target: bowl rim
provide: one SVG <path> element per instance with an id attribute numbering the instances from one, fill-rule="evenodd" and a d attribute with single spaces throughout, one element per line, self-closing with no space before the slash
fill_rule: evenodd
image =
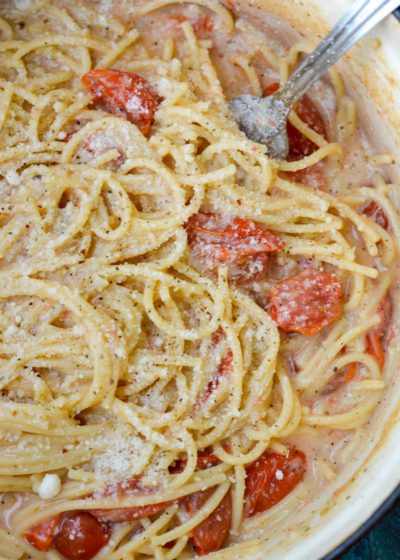
<path id="1" fill-rule="evenodd" d="M 400 503 L 400 483 L 392 493 L 374 512 L 359 528 L 330 552 L 321 558 L 321 560 L 336 560 L 344 554 L 351 548 L 360 541 L 382 520 Z M 393 12 L 393 15 L 400 21 L 400 7 Z"/>
<path id="2" fill-rule="evenodd" d="M 393 492 L 357 530 L 330 552 L 321 558 L 321 560 L 336 560 L 351 549 L 356 544 L 359 542 L 400 503 L 400 483 Z"/>

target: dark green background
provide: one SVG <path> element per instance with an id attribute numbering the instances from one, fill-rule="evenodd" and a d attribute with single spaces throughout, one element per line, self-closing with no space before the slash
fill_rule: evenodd
<path id="1" fill-rule="evenodd" d="M 371 531 L 362 541 L 351 548 L 348 553 L 344 554 L 340 560 L 400 560 L 400 505 L 396 505 L 398 506 L 391 512 L 375 527 Z"/>

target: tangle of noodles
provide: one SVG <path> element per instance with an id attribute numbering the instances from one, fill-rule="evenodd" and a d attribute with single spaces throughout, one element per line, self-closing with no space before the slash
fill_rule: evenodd
<path id="1" fill-rule="evenodd" d="M 301 438 L 350 435 L 367 423 L 386 387 L 382 360 L 368 348 L 368 337 L 380 327 L 382 306 L 392 283 L 392 265 L 399 251 L 400 223 L 379 165 L 389 162 L 387 156 L 373 154 L 373 183 L 351 190 L 337 180 L 331 188 L 315 188 L 306 175 L 322 168 L 332 178 L 343 170 L 348 142 L 356 135 L 357 114 L 336 70 L 331 71 L 331 88 L 336 107 L 325 137 L 294 110 L 290 125 L 315 145 L 312 153 L 282 162 L 270 160 L 264 146 L 251 142 L 239 131 L 228 108 L 229 91 L 219 75 L 213 44 L 212 25 L 225 37 L 248 38 L 248 51 L 240 48 L 231 66 L 253 94 L 261 94 L 265 86 L 259 72 L 260 59 L 277 81 L 285 79 L 308 46 L 300 42 L 283 53 L 267 47 L 262 35 L 215 0 L 198 0 L 178 5 L 169 0 L 131 2 L 131 25 L 96 12 L 93 4 L 40 1 L 0 6 L 0 198 L 0 439 L 0 486 L 7 508 L 0 534 L 1 558 L 59 558 L 57 548 L 39 549 L 25 538 L 30 528 L 65 512 L 102 511 L 109 534 L 96 558 L 109 560 L 153 558 L 167 560 L 193 557 L 196 529 L 230 498 L 230 531 L 216 559 L 248 557 L 261 546 L 257 539 L 246 541 L 246 527 L 262 526 L 264 515 L 249 519 L 249 471 L 264 457 L 288 457 L 298 448 L 313 462 Z M 210 273 L 204 253 L 213 261 L 213 241 L 196 258 L 187 222 L 201 213 L 251 221 L 281 243 L 270 256 L 264 277 L 246 283 L 233 278 L 230 267 L 220 262 Z M 344 289 L 341 315 L 313 336 L 283 333 L 265 302 L 275 285 L 307 268 L 332 274 Z M 115 69 L 142 75 L 158 98 L 150 133 L 146 137 L 134 122 L 97 104 L 80 79 L 94 68 Z M 166 29 L 170 12 L 174 33 L 165 32 L 154 51 L 146 40 L 146 23 L 161 14 Z M 148 507 L 148 514 L 114 522 L 104 513 Z M 325 457 L 315 458 L 322 479 L 335 479 L 335 468 Z M 188 506 L 189 498 L 208 489 L 207 497 L 194 512 Z M 373 202 L 385 218 L 386 226 L 362 209 Z M 285 500 L 293 500 L 312 479 L 309 468 L 302 483 Z M 138 480 L 135 492 L 120 492 L 121 483 Z M 204 451 L 213 452 L 211 462 L 198 468 Z M 207 18 L 200 32 L 192 16 Z M 248 262 L 250 277 L 261 261 Z M 51 479 L 50 495 L 44 488 Z M 276 481 L 284 476 L 278 468 Z"/>

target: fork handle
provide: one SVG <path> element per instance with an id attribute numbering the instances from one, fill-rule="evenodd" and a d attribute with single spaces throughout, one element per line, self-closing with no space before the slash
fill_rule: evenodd
<path id="1" fill-rule="evenodd" d="M 292 106 L 308 89 L 320 77 L 347 51 L 360 39 L 400 5 L 400 0 L 356 0 L 351 7 L 329 34 L 319 45 L 299 66 L 277 94 L 287 106 Z"/>

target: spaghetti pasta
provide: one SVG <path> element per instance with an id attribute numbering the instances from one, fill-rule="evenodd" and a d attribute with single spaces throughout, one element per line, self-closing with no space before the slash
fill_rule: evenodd
<path id="1" fill-rule="evenodd" d="M 94 11 L 90 2 L 41 1 L 22 3 L 10 1 L 0 6 L 0 193 L 0 388 L 0 490 L 3 496 L 0 556 L 7 559 L 80 558 L 177 560 L 210 553 L 210 558 L 245 558 L 262 548 L 261 540 L 245 534 L 264 521 L 263 512 L 282 501 L 298 500 L 311 478 L 334 481 L 337 469 L 322 450 L 318 457 L 301 445 L 304 432 L 320 429 L 321 440 L 352 434 L 369 420 L 385 388 L 385 348 L 389 343 L 391 268 L 400 248 L 400 221 L 379 166 L 391 161 L 387 155 L 369 155 L 376 183 L 348 192 L 345 174 L 348 142 L 356 133 L 356 110 L 336 70 L 325 85 L 336 99 L 336 109 L 323 120 L 311 99 L 301 101 L 290 118 L 292 150 L 287 162 L 271 161 L 264 146 L 249 141 L 237 128 L 228 109 L 229 98 L 247 87 L 258 95 L 285 78 L 309 46 L 299 43 L 281 53 L 262 44 L 259 33 L 216 0 L 134 2 L 123 21 L 112 1 L 105 19 Z M 260 474 L 264 481 L 259 488 L 253 479 Z"/>

